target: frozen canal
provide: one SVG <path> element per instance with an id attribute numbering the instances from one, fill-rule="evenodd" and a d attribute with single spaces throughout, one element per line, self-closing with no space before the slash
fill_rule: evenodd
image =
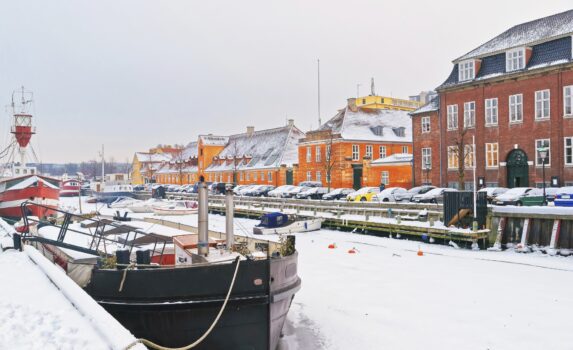
<path id="1" fill-rule="evenodd" d="M 549 257 L 540 253 L 522 254 L 511 252 L 495 252 L 460 250 L 449 247 L 327 230 L 297 235 L 297 248 L 299 252 L 299 274 L 302 279 L 302 289 L 294 299 L 281 345 L 282 349 L 536 349 L 572 349 L 573 343 L 564 336 L 570 331 L 568 312 L 573 309 L 573 257 Z M 210 215 L 210 229 L 220 231 L 224 229 L 224 216 Z M 238 218 L 236 226 L 238 232 L 249 232 L 256 221 Z M 187 217 L 164 217 L 165 219 L 194 225 L 198 222 L 195 214 Z M 337 249 L 327 249 L 330 243 L 336 243 Z M 348 254 L 350 248 L 355 248 L 359 253 Z M 419 246 L 425 255 L 416 255 Z"/>

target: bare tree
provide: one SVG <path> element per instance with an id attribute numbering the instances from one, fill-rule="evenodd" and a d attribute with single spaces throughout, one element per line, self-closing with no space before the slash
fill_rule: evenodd
<path id="1" fill-rule="evenodd" d="M 186 160 L 184 156 L 184 147 L 182 146 L 177 146 L 177 151 L 173 153 L 173 162 L 178 174 L 178 182 L 179 184 L 183 184 L 183 173 L 186 166 Z"/>
<path id="2" fill-rule="evenodd" d="M 325 170 L 327 187 L 329 192 L 330 192 L 332 180 L 332 174 L 333 170 L 338 162 L 338 160 L 335 154 L 335 150 L 333 146 L 334 135 L 331 128 L 330 130 L 329 128 L 328 133 L 326 140 L 324 168 Z"/>
<path id="3" fill-rule="evenodd" d="M 465 171 L 467 166 L 471 167 L 475 165 L 475 157 L 473 148 L 473 144 L 471 144 L 466 141 L 466 137 L 468 129 L 464 127 L 452 140 L 453 147 L 448 147 L 448 160 L 451 155 L 457 158 L 457 166 L 458 182 L 458 186 L 460 190 L 465 190 Z"/>

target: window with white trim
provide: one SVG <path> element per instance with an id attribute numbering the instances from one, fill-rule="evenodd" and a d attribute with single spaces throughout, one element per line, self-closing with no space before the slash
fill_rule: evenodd
<path id="1" fill-rule="evenodd" d="M 458 105 L 448 105 L 447 108 L 447 126 L 448 130 L 454 130 L 458 129 Z"/>
<path id="2" fill-rule="evenodd" d="M 385 158 L 387 156 L 386 147 L 387 146 L 380 146 L 379 149 L 379 158 Z"/>
<path id="3" fill-rule="evenodd" d="M 327 162 L 329 162 L 331 158 L 331 145 L 329 144 L 327 145 L 326 146 L 326 152 L 325 157 Z"/>
<path id="4" fill-rule="evenodd" d="M 499 152 L 498 143 L 487 143 L 485 144 L 486 160 L 486 167 L 489 168 L 497 168 L 499 165 Z"/>
<path id="5" fill-rule="evenodd" d="M 525 68 L 525 48 L 519 48 L 517 49 L 510 50 L 506 52 L 506 71 L 509 72 Z"/>
<path id="6" fill-rule="evenodd" d="M 448 146 L 447 150 L 448 162 L 448 169 L 457 169 L 459 165 L 459 159 L 457 150 L 457 146 Z"/>
<path id="7" fill-rule="evenodd" d="M 464 160 L 465 168 L 473 168 L 475 165 L 474 159 L 475 159 L 474 155 L 475 155 L 474 149 L 474 145 L 467 145 L 467 143 L 464 147 Z"/>
<path id="8" fill-rule="evenodd" d="M 381 183 L 385 185 L 388 185 L 390 181 L 389 180 L 389 171 L 382 171 L 381 174 Z"/>
<path id="9" fill-rule="evenodd" d="M 498 99 L 496 98 L 485 99 L 485 122 L 486 126 L 490 126 L 497 125 L 498 123 Z"/>
<path id="10" fill-rule="evenodd" d="M 431 148 L 423 148 L 421 149 L 422 155 L 422 169 L 426 170 L 427 169 L 431 169 L 432 165 L 431 154 Z"/>
<path id="11" fill-rule="evenodd" d="M 431 131 L 430 118 L 429 116 L 425 116 L 421 118 L 421 132 L 423 133 L 427 133 Z"/>
<path id="12" fill-rule="evenodd" d="M 352 145 L 352 160 L 355 161 L 359 160 L 360 156 L 359 155 L 359 146 L 357 145 Z"/>
<path id="13" fill-rule="evenodd" d="M 311 148 L 312 147 L 308 146 L 306 148 L 306 162 L 309 163 L 311 162 L 312 156 L 311 152 Z"/>
<path id="14" fill-rule="evenodd" d="M 573 86 L 567 86 L 565 87 L 564 88 L 564 115 L 568 116 L 572 116 L 573 114 Z"/>
<path id="15" fill-rule="evenodd" d="M 373 150 L 373 146 L 371 145 L 367 145 L 366 148 L 365 152 L 365 156 L 370 158 L 371 160 L 372 158 Z"/>
<path id="16" fill-rule="evenodd" d="M 316 174 L 316 181 L 317 181 L 321 182 L 322 180 L 321 171 L 317 171 Z"/>
<path id="17" fill-rule="evenodd" d="M 573 166 L 573 137 L 565 137 L 564 140 L 564 161 L 566 166 Z"/>
<path id="18" fill-rule="evenodd" d="M 320 146 L 316 146 L 315 151 L 315 160 L 318 164 L 319 163 L 321 162 L 321 150 Z"/>
<path id="19" fill-rule="evenodd" d="M 550 143 L 550 139 L 538 139 L 535 141 L 536 151 L 536 166 L 541 167 L 542 167 L 543 163 L 541 156 L 540 152 L 544 147 L 547 151 L 547 155 L 545 161 L 545 166 L 550 166 L 551 154 Z"/>
<path id="20" fill-rule="evenodd" d="M 240 181 L 243 181 L 244 179 L 244 173 L 242 172 L 240 172 Z"/>
<path id="21" fill-rule="evenodd" d="M 408 152 L 408 146 L 402 146 L 402 153 L 407 154 Z"/>
<path id="22" fill-rule="evenodd" d="M 510 123 L 519 123 L 523 121 L 523 95 L 521 94 L 515 94 L 517 95 L 513 95 L 509 96 L 509 105 Z"/>
<path id="23" fill-rule="evenodd" d="M 267 174 L 268 181 L 271 182 L 272 182 L 272 173 L 270 170 Z"/>
<path id="24" fill-rule="evenodd" d="M 475 103 L 476 102 L 473 101 L 469 102 L 465 102 L 464 105 L 464 128 L 471 128 L 475 127 Z"/>
<path id="25" fill-rule="evenodd" d="M 261 181 L 265 181 L 265 173 L 263 172 L 261 172 L 260 176 L 261 174 Z"/>
<path id="26" fill-rule="evenodd" d="M 307 171 L 307 172 L 306 180 L 308 181 L 312 181 L 312 175 L 311 171 Z"/>
<path id="27" fill-rule="evenodd" d="M 253 181 L 257 181 L 258 180 L 257 177 L 257 172 L 253 172 Z"/>
<path id="28" fill-rule="evenodd" d="M 459 63 L 458 62 L 458 66 L 459 80 L 460 82 L 474 79 L 475 77 L 475 61 L 473 60 L 466 60 L 468 61 L 463 61 Z"/>
<path id="29" fill-rule="evenodd" d="M 535 119 L 546 119 L 550 118 L 550 90 L 546 89 L 547 90 L 535 91 Z"/>

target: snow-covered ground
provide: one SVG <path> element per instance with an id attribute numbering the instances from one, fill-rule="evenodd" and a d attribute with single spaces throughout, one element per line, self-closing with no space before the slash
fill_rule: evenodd
<path id="1" fill-rule="evenodd" d="M 297 248 L 299 252 L 299 274 L 302 279 L 302 288 L 295 298 L 289 314 L 280 349 L 495 349 L 572 349 L 573 342 L 564 336 L 569 332 L 569 313 L 573 308 L 573 257 L 552 257 L 540 253 L 522 254 L 510 251 L 498 252 L 460 250 L 449 247 L 402 240 L 369 236 L 329 230 L 297 235 Z M 256 221 L 239 218 L 236 223 L 237 232 L 249 233 Z M 210 230 L 223 231 L 225 217 L 218 215 L 210 215 Z M 162 217 L 167 220 L 189 224 L 197 224 L 197 215 L 180 217 Z M 337 249 L 327 249 L 330 243 L 336 243 Z M 350 248 L 355 248 L 359 253 L 348 254 Z M 423 256 L 416 255 L 419 247 L 423 252 Z"/>

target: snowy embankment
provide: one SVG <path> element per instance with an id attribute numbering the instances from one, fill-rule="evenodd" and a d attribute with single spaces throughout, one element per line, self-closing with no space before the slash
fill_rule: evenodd
<path id="1" fill-rule="evenodd" d="M 284 330 L 285 336 L 281 341 L 280 350 L 309 349 L 466 349 L 470 350 L 541 349 L 572 349 L 571 342 L 564 335 L 569 333 L 568 312 L 573 309 L 573 257 L 550 257 L 540 253 L 520 254 L 512 251 L 498 252 L 461 250 L 450 247 L 328 230 L 296 235 L 296 246 L 299 253 L 298 272 L 302 279 L 302 288 L 295 297 Z M 256 220 L 236 219 L 236 229 L 242 234 L 249 234 Z M 209 215 L 210 229 L 220 231 L 224 229 L 224 216 Z M 181 217 L 162 217 L 167 220 L 195 225 L 197 221 L 196 215 Z M 328 244 L 336 243 L 337 249 L 328 249 Z M 354 247 L 358 252 L 352 255 L 347 252 Z M 420 246 L 424 256 L 416 255 Z"/>
<path id="2" fill-rule="evenodd" d="M 25 246 L 23 253 L 10 249 L 0 253 L 0 276 L 2 280 L 0 291 L 0 349 L 123 349 L 135 340 L 134 336 L 123 327 L 56 266 L 43 257 L 40 252 L 30 246 Z M 0 219 L 0 240 L 5 248 L 12 242 L 7 233 L 13 229 Z M 134 349 L 146 349 L 141 345 L 137 344 Z"/>

